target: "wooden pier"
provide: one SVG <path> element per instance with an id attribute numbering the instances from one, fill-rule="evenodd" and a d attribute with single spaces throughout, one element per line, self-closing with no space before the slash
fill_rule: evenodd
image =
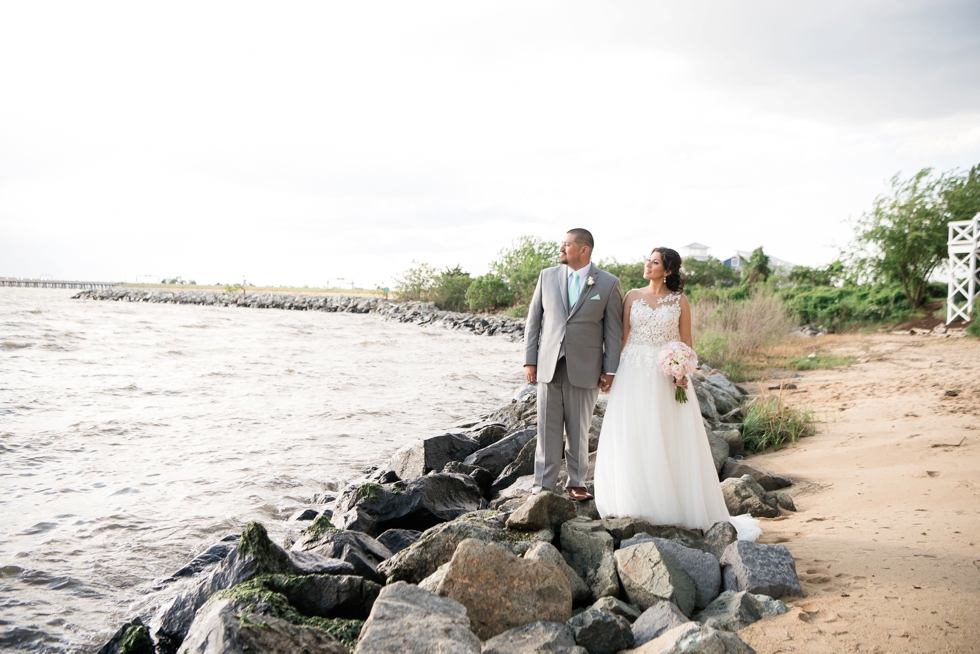
<path id="1" fill-rule="evenodd" d="M 23 287 L 46 288 L 83 289 L 110 289 L 117 283 L 111 282 L 94 282 L 20 278 L 0 277 L 0 287 Z"/>

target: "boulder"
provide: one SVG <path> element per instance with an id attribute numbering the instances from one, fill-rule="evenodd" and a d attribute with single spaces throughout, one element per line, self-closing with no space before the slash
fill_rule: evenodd
<path id="1" fill-rule="evenodd" d="M 515 401 L 496 410 L 485 419 L 485 423 L 490 424 L 496 423 L 504 425 L 509 433 L 524 429 L 537 421 L 536 397 L 527 397 L 527 401 Z"/>
<path id="2" fill-rule="evenodd" d="M 481 467 L 489 471 L 495 478 L 499 477 L 505 468 L 516 459 L 521 450 L 530 440 L 536 436 L 537 427 L 530 427 L 511 434 L 493 444 L 478 450 L 466 457 L 463 462 L 467 464 Z"/>
<path id="3" fill-rule="evenodd" d="M 576 517 L 576 503 L 563 493 L 559 494 L 548 491 L 543 491 L 536 495 L 528 496 L 523 505 L 511 514 L 506 523 L 507 528 L 523 531 L 537 531 L 543 529 L 549 529 L 557 532 L 565 521 Z"/>
<path id="4" fill-rule="evenodd" d="M 785 492 L 781 491 L 773 491 L 771 494 L 775 499 L 780 509 L 795 512 L 797 511 L 792 496 Z"/>
<path id="5" fill-rule="evenodd" d="M 478 442 L 479 448 L 484 448 L 497 442 L 506 436 L 508 432 L 506 425 L 499 423 L 490 423 L 465 434 Z"/>
<path id="6" fill-rule="evenodd" d="M 734 396 L 712 383 L 709 382 L 703 385 L 704 390 L 711 394 L 714 400 L 715 406 L 720 415 L 726 415 L 741 408 L 740 393 Z"/>
<path id="7" fill-rule="evenodd" d="M 714 428 L 721 424 L 721 417 L 715 404 L 715 401 L 705 382 L 699 382 L 696 378 L 692 378 L 692 385 L 698 400 L 700 412 L 703 418 Z"/>
<path id="8" fill-rule="evenodd" d="M 458 546 L 438 587 L 438 594 L 452 599 L 465 606 L 475 634 L 484 641 L 506 631 L 535 621 L 562 622 L 568 620 L 572 611 L 572 595 L 568 580 L 558 567 L 540 560 L 520 559 L 498 543 L 484 544 L 475 539 L 467 539 Z"/>
<path id="9" fill-rule="evenodd" d="M 287 552 L 271 541 L 264 527 L 260 523 L 250 522 L 246 527 L 236 548 L 224 559 L 202 580 L 174 597 L 162 607 L 157 618 L 154 622 L 157 626 L 153 635 L 160 652 L 176 652 L 187 633 L 196 613 L 214 593 L 231 587 L 260 575 L 275 574 L 299 575 L 312 574 L 354 574 L 354 566 L 345 562 L 320 556 L 310 552 Z"/>
<path id="10" fill-rule="evenodd" d="M 266 654 L 291 654 L 295 652 L 314 652 L 325 654 L 349 654 L 348 648 L 335 637 L 323 629 L 294 624 L 286 620 L 264 612 L 259 612 L 256 607 L 247 607 L 235 600 L 215 598 L 206 603 L 198 612 L 180 648 L 181 654 L 244 654 L 255 652 Z"/>
<path id="11" fill-rule="evenodd" d="M 727 425 L 720 429 L 712 430 L 714 435 L 726 441 L 729 447 L 729 456 L 733 457 L 743 454 L 744 450 L 744 443 L 740 432 L 737 427 L 731 425 Z"/>
<path id="12" fill-rule="evenodd" d="M 345 530 L 356 531 L 371 535 L 378 533 L 377 522 L 374 517 L 369 514 L 359 506 L 344 512 L 335 512 L 331 514 L 323 513 L 318 520 L 326 519 L 332 525 L 335 530 L 343 531 Z"/>
<path id="13" fill-rule="evenodd" d="M 604 610 L 624 618 L 631 623 L 641 616 L 641 611 L 635 607 L 617 598 L 607 596 L 601 598 L 592 604 L 589 608 Z"/>
<path id="14" fill-rule="evenodd" d="M 485 542 L 501 540 L 506 537 L 504 530 L 486 525 L 480 522 L 458 520 L 439 525 L 426 531 L 414 545 L 396 554 L 391 558 L 379 565 L 378 571 L 388 577 L 388 581 L 404 581 L 416 584 L 433 573 L 442 565 L 449 562 L 459 544 L 468 538 L 475 538 Z"/>
<path id="15" fill-rule="evenodd" d="M 721 591 L 721 568 L 719 559 L 710 554 L 699 549 L 689 548 L 669 540 L 656 538 L 652 541 L 657 544 L 661 552 L 665 552 L 673 558 L 687 574 L 695 584 L 695 609 L 704 609 Z"/>
<path id="16" fill-rule="evenodd" d="M 378 541 L 363 533 L 355 531 L 344 531 L 342 532 L 324 532 L 314 537 L 305 536 L 291 547 L 295 551 L 310 551 L 324 557 L 348 562 L 352 565 L 356 574 L 381 584 L 385 583 L 385 577 L 377 572 L 377 565 L 392 556 L 392 552 Z"/>
<path id="17" fill-rule="evenodd" d="M 673 602 L 665 601 L 659 601 L 641 614 L 632 625 L 632 630 L 634 637 L 634 647 L 639 647 L 655 639 L 665 632 L 678 626 L 685 624 L 690 621 Z"/>
<path id="18" fill-rule="evenodd" d="M 753 480 L 751 476 L 746 475 L 737 479 L 726 479 L 721 484 L 725 502 L 730 514 L 734 516 L 741 515 L 748 513 L 755 517 L 777 517 L 780 513 L 776 498 L 772 496 Z"/>
<path id="19" fill-rule="evenodd" d="M 743 642 L 737 634 L 713 629 L 696 622 L 689 622 L 664 632 L 659 637 L 639 647 L 629 651 L 633 654 L 756 654 L 755 650 Z"/>
<path id="20" fill-rule="evenodd" d="M 163 581 L 164 584 L 182 578 L 194 576 L 222 561 L 236 548 L 240 539 L 240 535 L 234 534 L 225 537 L 218 543 L 210 547 L 204 552 L 198 555 L 168 578 Z"/>
<path id="21" fill-rule="evenodd" d="M 732 523 L 728 521 L 723 521 L 715 524 L 706 532 L 699 546 L 702 550 L 711 554 L 716 558 L 720 559 L 728 545 L 737 541 L 737 531 Z"/>
<path id="22" fill-rule="evenodd" d="M 407 548 L 419 540 L 422 534 L 422 531 L 403 529 L 388 529 L 377 538 L 377 541 L 386 547 L 393 555 Z"/>
<path id="23" fill-rule="evenodd" d="M 313 616 L 363 620 L 367 618 L 380 591 L 381 586 L 360 576 L 346 575 L 307 575 L 291 578 L 272 577 L 265 580 L 263 586 L 271 591 L 283 595 L 292 607 L 304 616 Z"/>
<path id="24" fill-rule="evenodd" d="M 766 616 L 786 613 L 788 609 L 784 603 L 764 595 L 755 595 L 745 591 L 736 592 L 730 590 L 724 592 L 717 598 L 697 616 L 697 620 L 701 623 L 716 629 L 731 631 L 737 631 L 761 619 Z"/>
<path id="25" fill-rule="evenodd" d="M 723 439 L 715 435 L 713 431 L 705 431 L 709 445 L 716 472 L 720 473 L 729 458 L 729 447 L 727 442 Z"/>
<path id="26" fill-rule="evenodd" d="M 602 522 L 603 527 L 612 535 L 617 548 L 624 547 L 623 542 L 639 534 L 645 534 L 651 536 L 675 541 L 688 547 L 696 547 L 701 541 L 702 535 L 700 531 L 669 525 L 653 525 L 646 521 L 634 518 L 606 518 Z"/>
<path id="27" fill-rule="evenodd" d="M 440 472 L 467 475 L 473 478 L 480 488 L 484 498 L 489 499 L 491 496 L 491 489 L 494 482 L 494 478 L 489 471 L 481 467 L 468 465 L 457 461 L 453 461 L 446 464 Z"/>
<path id="28" fill-rule="evenodd" d="M 521 449 L 514 460 L 509 463 L 501 472 L 494 482 L 492 488 L 492 493 L 495 495 L 499 494 L 502 490 L 509 487 L 515 483 L 518 479 L 529 475 L 533 475 L 535 455 L 537 444 L 536 436 L 526 443 Z"/>
<path id="29" fill-rule="evenodd" d="M 558 567 L 569 581 L 572 594 L 573 605 L 580 605 L 588 601 L 591 597 L 591 590 L 580 575 L 568 565 L 558 549 L 546 542 L 540 542 L 532 546 L 524 555 L 525 560 L 540 560 Z"/>
<path id="30" fill-rule="evenodd" d="M 791 481 L 774 473 L 756 468 L 741 461 L 730 459 L 725 464 L 721 472 L 721 479 L 738 478 L 748 475 L 766 491 L 775 491 L 792 485 Z"/>
<path id="31" fill-rule="evenodd" d="M 320 512 L 311 508 L 302 508 L 297 510 L 287 519 L 290 521 L 314 521 L 320 514 Z"/>
<path id="32" fill-rule="evenodd" d="M 567 624 L 573 630 L 576 643 L 586 649 L 589 654 L 614 654 L 621 650 L 633 647 L 634 639 L 630 624 L 626 619 L 609 612 L 597 609 L 589 609 L 570 619 Z"/>
<path id="33" fill-rule="evenodd" d="M 148 630 L 139 617 L 135 617 L 131 621 L 124 624 L 103 647 L 99 649 L 97 654 L 154 654 L 155 650 Z"/>
<path id="34" fill-rule="evenodd" d="M 584 579 L 591 589 L 593 599 L 608 596 L 617 596 L 619 589 L 619 580 L 616 570 L 616 563 L 613 556 L 614 544 L 613 538 L 603 527 L 601 522 L 580 518 L 575 518 L 563 523 L 560 532 L 561 551 L 569 565 Z"/>
<path id="35" fill-rule="evenodd" d="M 649 541 L 615 551 L 616 568 L 629 602 L 644 610 L 662 600 L 673 601 L 686 616 L 690 616 L 694 609 L 696 598 L 696 588 L 693 581 L 676 560 L 655 542 Z"/>
<path id="36" fill-rule="evenodd" d="M 449 564 L 448 562 L 439 567 L 437 570 L 418 583 L 419 588 L 435 593 L 437 593 L 440 585 L 445 576 L 445 575 L 448 570 Z"/>
<path id="37" fill-rule="evenodd" d="M 369 483 L 347 489 L 337 501 L 337 511 L 342 514 L 358 508 L 375 521 L 375 528 L 371 535 L 393 528 L 424 530 L 439 523 L 452 520 L 465 513 L 483 508 L 486 504 L 479 486 L 470 476 L 439 473 L 387 485 Z M 336 527 L 338 517 L 336 513 L 333 522 Z"/>
<path id="38" fill-rule="evenodd" d="M 743 394 L 736 385 L 729 380 L 727 376 L 720 372 L 716 372 L 712 374 L 704 376 L 704 381 L 725 392 L 732 397 L 740 399 Z"/>
<path id="39" fill-rule="evenodd" d="M 449 461 L 461 461 L 481 447 L 479 441 L 467 435 L 455 433 L 448 433 L 419 440 L 402 447 L 393 454 L 387 466 L 396 473 L 400 479 L 408 480 L 425 475 L 432 471 L 440 471 Z"/>
<path id="40" fill-rule="evenodd" d="M 480 640 L 470 631 L 470 620 L 465 607 L 457 602 L 403 582 L 397 582 L 383 588 L 361 633 L 355 654 L 402 654 L 410 652 L 439 652 L 447 654 L 478 654 L 481 650 Z"/>
<path id="41" fill-rule="evenodd" d="M 490 639 L 483 643 L 482 654 L 526 654 L 530 653 L 551 654 L 588 654 L 587 650 L 576 645 L 572 629 L 565 624 L 553 622 L 537 621 L 504 632 Z"/>
<path id="42" fill-rule="evenodd" d="M 754 594 L 762 594 L 776 599 L 786 596 L 804 596 L 796 574 L 795 562 L 787 547 L 780 545 L 766 545 L 744 541 L 736 541 L 726 549 L 721 559 L 724 590 L 747 591 Z"/>

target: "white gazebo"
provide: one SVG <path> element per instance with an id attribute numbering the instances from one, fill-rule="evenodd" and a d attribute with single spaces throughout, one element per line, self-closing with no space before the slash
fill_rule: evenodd
<path id="1" fill-rule="evenodd" d="M 947 312 L 947 324 L 959 319 L 970 322 L 980 289 L 980 226 L 980 212 L 972 220 L 950 222 L 948 226 L 949 231 L 948 248 L 950 279 L 948 289 Z"/>

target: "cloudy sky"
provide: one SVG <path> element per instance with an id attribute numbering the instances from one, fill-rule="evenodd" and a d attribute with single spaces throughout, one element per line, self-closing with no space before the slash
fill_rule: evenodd
<path id="1" fill-rule="evenodd" d="M 179 275 L 203 283 L 324 284 L 342 277 L 364 287 L 388 283 L 415 260 L 482 273 L 496 254 L 523 233 L 556 240 L 571 226 L 589 227 L 597 237 L 596 258 L 637 259 L 656 245 L 708 244 L 716 256 L 761 245 L 772 255 L 805 265 L 827 264 L 851 237 L 851 225 L 896 172 L 969 167 L 980 160 L 980 2 L 890 0 L 788 2 L 364 2 L 350 3 L 50 2 L 23 0 L 0 3 L 0 275 L 131 281 Z"/>

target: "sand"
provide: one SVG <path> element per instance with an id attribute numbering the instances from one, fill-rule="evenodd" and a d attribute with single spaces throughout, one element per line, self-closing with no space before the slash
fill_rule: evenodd
<path id="1" fill-rule="evenodd" d="M 794 556 L 805 598 L 783 598 L 789 607 L 788 614 L 762 620 L 738 633 L 761 654 L 783 652 L 980 652 L 980 383 L 980 341 L 919 336 L 874 335 L 845 338 L 828 350 L 860 360 L 850 367 L 806 372 L 790 380 L 799 388 L 781 391 L 786 402 L 814 409 L 821 420 L 815 435 L 775 452 L 749 458 L 747 463 L 779 473 L 797 482 L 790 490 L 799 512 L 762 521 L 765 532 L 760 542 L 787 546 Z"/>

